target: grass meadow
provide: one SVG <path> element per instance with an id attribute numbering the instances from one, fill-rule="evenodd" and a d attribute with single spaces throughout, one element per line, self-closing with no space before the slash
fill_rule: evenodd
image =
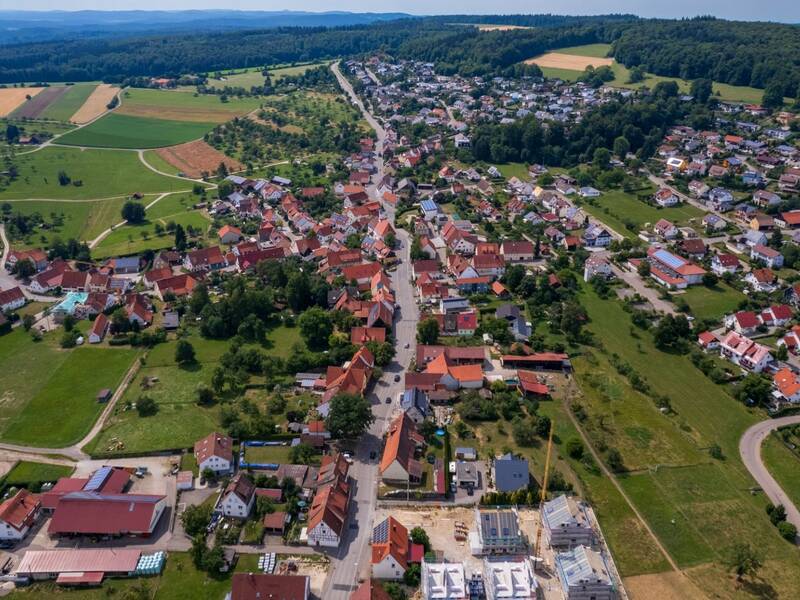
<path id="1" fill-rule="evenodd" d="M 140 352 L 131 349 L 82 347 L 66 350 L 59 348 L 60 333 L 50 333 L 40 342 L 35 342 L 21 327 L 0 338 L 0 362 L 4 367 L 4 383 L 0 408 L 0 439 L 7 442 L 48 447 L 61 447 L 79 440 L 90 429 L 103 407 L 94 399 L 101 388 L 116 388 Z"/>
<path id="2" fill-rule="evenodd" d="M 742 293 L 721 281 L 711 288 L 702 285 L 692 286 L 683 293 L 675 296 L 685 300 L 690 307 L 692 315 L 700 319 L 721 319 L 724 315 L 735 311 L 740 303 L 745 297 Z"/>
<path id="3" fill-rule="evenodd" d="M 661 352 L 654 347 L 650 334 L 626 325 L 630 319 L 616 300 L 602 300 L 587 287 L 581 298 L 590 318 L 589 329 L 602 344 L 602 350 L 587 350 L 575 361 L 576 377 L 584 394 L 574 402 L 581 404 L 587 412 L 584 426 L 594 445 L 618 448 L 628 472 L 619 476 L 620 483 L 678 565 L 691 568 L 689 577 L 706 592 L 718 589 L 723 597 L 733 597 L 733 582 L 722 566 L 729 546 L 746 538 L 762 552 L 769 577 L 765 582 L 779 595 L 789 592 L 800 569 L 800 561 L 790 545 L 780 538 L 765 516 L 766 497 L 749 492 L 754 483 L 739 459 L 738 440 L 745 429 L 765 416 L 735 401 L 725 388 L 709 381 L 685 356 Z M 605 517 L 601 498 L 606 492 L 586 478 L 588 494 L 597 505 L 601 522 L 624 576 L 638 570 L 616 540 L 631 541 L 622 531 L 616 531 L 623 523 Z M 607 360 L 615 354 L 650 384 L 651 395 L 636 393 Z M 668 395 L 675 414 L 661 415 L 651 398 L 652 394 Z M 715 443 L 722 447 L 723 460 L 711 459 L 706 449 Z"/>
<path id="4" fill-rule="evenodd" d="M 259 107 L 261 99 L 251 97 L 228 97 L 224 102 L 222 96 L 178 91 L 130 88 L 123 92 L 121 106 L 114 112 L 120 115 L 136 116 L 170 120 L 217 124 L 245 114 Z"/>
<path id="5" fill-rule="evenodd" d="M 1 482 L 3 486 L 18 486 L 38 484 L 57 481 L 60 477 L 67 477 L 71 475 L 74 469 L 68 466 L 53 464 L 28 461 L 18 461 L 6 475 Z"/>
<path id="6" fill-rule="evenodd" d="M 17 156 L 15 162 L 19 171 L 18 178 L 0 190 L 0 200 L 17 199 L 62 199 L 79 200 L 109 198 L 130 195 L 135 192 L 150 193 L 185 190 L 190 187 L 190 183 L 157 174 L 145 168 L 135 152 L 99 150 L 85 150 L 61 147 L 48 147 L 39 151 Z M 58 176 L 59 171 L 65 171 L 73 182 L 66 185 L 59 185 Z M 73 185 L 80 180 L 81 186 Z"/>

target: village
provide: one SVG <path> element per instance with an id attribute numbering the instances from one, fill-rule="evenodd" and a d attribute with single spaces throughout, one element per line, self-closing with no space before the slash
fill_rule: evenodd
<path id="1" fill-rule="evenodd" d="M 173 552 L 189 553 L 200 570 L 231 573 L 229 597 L 458 600 L 468 598 L 602 600 L 628 597 L 600 522 L 565 460 L 594 464 L 585 438 L 571 437 L 554 458 L 552 406 L 578 397 L 571 351 L 587 341 L 588 318 L 578 295 L 585 289 L 622 303 L 665 348 L 683 349 L 710 380 L 745 391 L 744 401 L 777 413 L 800 402 L 800 286 L 795 269 L 800 259 L 800 151 L 791 143 L 797 115 L 721 101 L 705 127 L 674 126 L 645 163 L 620 144 L 571 170 L 535 164 L 494 165 L 472 160 L 473 131 L 485 124 L 505 125 L 527 117 L 574 127 L 589 110 L 617 98 L 636 100 L 634 91 L 529 77 L 484 79 L 437 75 L 430 64 L 375 57 L 331 66 L 343 90 L 375 132 L 360 139 L 358 151 L 339 157 L 348 177 L 300 187 L 288 173 L 259 177 L 239 172 L 223 176 L 201 208 L 214 225 L 206 245 L 178 238 L 173 248 L 88 262 L 56 256 L 46 248 L 15 249 L 4 238 L 0 325 L 7 335 L 60 336 L 60 348 L 128 346 L 152 351 L 174 344 L 176 363 L 189 367 L 204 340 L 235 339 L 212 360 L 225 369 L 197 387 L 198 404 L 227 404 L 257 387 L 282 406 L 261 423 L 258 406 L 246 406 L 186 444 L 137 453 L 116 435 L 76 462 L 74 472 L 31 489 L 11 487 L 0 507 L 0 540 L 8 547 L 3 570 L 15 584 L 85 587 L 161 573 Z M 134 371 L 117 388 L 101 388 L 89 402 L 104 406 L 100 426 L 123 406 L 145 430 L 153 401 L 144 391 L 134 404 L 120 400 L 135 380 L 146 391 L 162 382 Z M 281 360 L 255 349 L 273 327 L 298 331 L 305 348 L 293 346 Z M 488 435 L 487 423 L 507 426 L 508 433 Z"/>

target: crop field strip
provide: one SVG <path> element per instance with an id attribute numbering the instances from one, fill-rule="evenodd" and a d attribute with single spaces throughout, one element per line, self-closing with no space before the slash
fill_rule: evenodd
<path id="1" fill-rule="evenodd" d="M 45 88 L 37 87 L 39 88 L 0 88 L 0 117 L 6 117 L 12 113 L 22 104 L 27 100 L 28 94 L 33 98 Z"/>
<path id="2" fill-rule="evenodd" d="M 70 120 L 78 124 L 84 124 L 89 122 L 101 115 L 108 110 L 107 106 L 118 92 L 120 89 L 109 84 L 101 84 L 96 87 L 77 111 L 72 116 Z"/>
<path id="3" fill-rule="evenodd" d="M 10 116 L 13 118 L 27 118 L 31 119 L 40 117 L 44 111 L 48 108 L 51 103 L 55 102 L 65 94 L 69 89 L 65 86 L 51 86 L 44 89 L 30 99 L 21 104 Z"/>
<path id="4" fill-rule="evenodd" d="M 95 84 L 77 84 L 66 87 L 66 92 L 49 104 L 39 116 L 39 118 L 66 122 L 72 120 L 75 114 L 86 102 L 98 86 Z"/>
<path id="5" fill-rule="evenodd" d="M 199 139 L 216 125 L 212 122 L 191 122 L 132 116 L 114 111 L 85 127 L 67 134 L 58 139 L 59 144 L 69 146 L 81 146 L 97 148 L 139 149 L 167 147 Z"/>

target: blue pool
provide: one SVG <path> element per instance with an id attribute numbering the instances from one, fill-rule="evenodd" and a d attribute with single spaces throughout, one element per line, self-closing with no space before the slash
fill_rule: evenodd
<path id="1" fill-rule="evenodd" d="M 76 305 L 79 304 L 84 303 L 88 297 L 87 292 L 68 292 L 64 300 L 55 307 L 54 311 L 64 312 L 69 314 L 73 314 Z"/>

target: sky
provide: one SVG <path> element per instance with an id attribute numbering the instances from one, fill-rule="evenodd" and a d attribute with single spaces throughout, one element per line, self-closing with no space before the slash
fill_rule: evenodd
<path id="1" fill-rule="evenodd" d="M 482 0 L 339 0 L 333 4 L 328 0 L 230 0 L 106 0 L 102 2 L 95 0 L 27 0 L 22 4 L 17 0 L 0 0 L 0 10 L 123 10 L 142 9 L 164 10 L 205 9 L 284 10 L 376 12 L 405 12 L 415 14 L 506 14 L 513 13 L 536 14 L 540 13 L 579 14 L 631 13 L 646 17 L 666 17 L 670 18 L 711 14 L 726 19 L 765 20 L 800 23 L 800 0 L 764 0 L 758 3 L 747 0 L 670 0 L 666 2 L 656 2 L 652 0 L 561 0 L 557 3 L 541 0 L 499 0 L 489 3 Z"/>

